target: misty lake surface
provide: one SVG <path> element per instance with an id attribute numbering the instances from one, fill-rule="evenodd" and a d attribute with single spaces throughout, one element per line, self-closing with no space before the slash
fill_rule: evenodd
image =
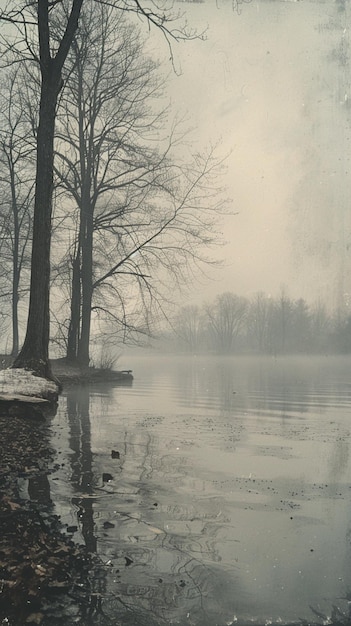
<path id="1" fill-rule="evenodd" d="M 145 356 L 132 355 L 117 365 L 133 370 L 134 380 L 132 386 L 97 385 L 93 387 L 71 387 L 63 393 L 53 425 L 53 443 L 60 468 L 50 476 L 51 496 L 64 524 L 73 528 L 73 539 L 96 551 L 106 566 L 106 577 L 101 583 L 104 613 L 121 623 L 146 626 L 157 624 L 186 624 L 208 626 L 266 620 L 289 622 L 302 618 L 322 622 L 311 609 L 330 615 L 333 604 L 346 611 L 348 594 L 351 590 L 351 359 L 347 357 L 296 357 L 292 358 Z"/>

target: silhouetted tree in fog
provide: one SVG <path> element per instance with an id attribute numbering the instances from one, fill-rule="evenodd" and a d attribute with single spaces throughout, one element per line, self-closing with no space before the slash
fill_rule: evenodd
<path id="1" fill-rule="evenodd" d="M 197 336 L 196 351 L 204 351 L 214 349 L 218 352 L 229 353 L 290 354 L 351 353 L 351 344 L 348 338 L 350 327 L 350 317 L 347 311 L 339 311 L 333 314 L 328 312 L 325 305 L 320 302 L 310 306 L 303 298 L 292 300 L 284 289 L 279 296 L 274 298 L 261 292 L 255 294 L 248 300 L 229 292 L 221 294 L 215 298 L 213 302 L 198 306 L 189 305 L 181 308 L 175 319 L 173 331 L 176 337 L 177 347 L 179 338 L 187 345 L 191 347 L 193 330 L 201 329 Z"/>
<path id="2" fill-rule="evenodd" d="M 155 279 L 161 266 L 164 283 L 169 275 L 176 282 L 194 265 L 207 260 L 202 251 L 216 240 L 215 221 L 222 205 L 215 179 L 221 167 L 212 154 L 196 155 L 186 166 L 171 155 L 182 136 L 176 127 L 163 131 L 168 137 L 162 138 L 162 125 L 166 125 L 165 113 L 156 102 L 160 89 L 160 79 L 156 74 L 157 65 L 145 55 L 138 30 L 110 8 L 96 6 L 95 2 L 87 2 L 81 15 L 80 27 L 73 42 L 68 62 L 69 74 L 65 91 L 61 99 L 58 121 L 57 162 L 55 170 L 60 186 L 76 210 L 65 226 L 72 229 L 72 243 L 68 255 L 71 266 L 71 292 L 67 347 L 67 358 L 88 366 L 92 316 L 109 322 L 124 339 L 129 331 L 148 332 L 147 316 L 143 313 L 159 299 L 160 281 Z M 137 313 L 128 306 L 131 297 L 140 304 Z"/>
<path id="3" fill-rule="evenodd" d="M 104 282 L 100 276 L 105 272 L 110 272 L 111 264 L 122 261 L 124 254 L 122 239 L 128 226 L 128 217 L 141 203 L 147 204 L 149 195 L 161 186 L 166 167 L 165 157 L 149 147 L 156 138 L 160 114 L 150 112 L 151 103 L 147 101 L 156 96 L 159 81 L 155 77 L 156 65 L 143 55 L 138 29 L 127 21 L 123 14 L 118 14 L 111 9 L 88 1 L 82 11 L 80 26 L 73 42 L 68 65 L 70 69 L 65 92 L 61 99 L 58 129 L 56 177 L 66 196 L 76 209 L 70 220 L 66 220 L 66 227 L 72 230 L 72 243 L 68 255 L 71 266 L 71 284 L 70 313 L 67 342 L 67 357 L 86 365 L 89 363 L 89 350 L 94 290 Z M 115 250 L 112 258 L 106 257 L 112 241 Z"/>
<path id="4" fill-rule="evenodd" d="M 330 336 L 332 328 L 332 321 L 328 313 L 325 305 L 319 301 L 311 308 L 310 319 L 310 327 L 312 346 L 312 351 L 317 352 L 325 352 L 331 347 L 330 342 Z"/>
<path id="5" fill-rule="evenodd" d="M 16 61 L 23 60 L 36 63 L 40 73 L 40 99 L 36 140 L 36 165 L 30 295 L 27 329 L 24 343 L 14 366 L 32 369 L 45 378 L 53 378 L 48 357 L 49 331 L 50 322 L 49 313 L 51 229 L 52 225 L 52 206 L 55 123 L 58 97 L 63 86 L 62 71 L 77 28 L 83 0 L 72 0 L 72 2 L 41 0 L 31 3 L 18 0 L 13 0 L 0 9 L 0 24 L 5 25 L 1 38 L 2 53 L 10 51 L 17 56 Z M 138 0 L 134 0 L 128 5 L 112 0 L 108 4 L 121 11 L 133 11 L 146 19 L 148 23 L 158 27 L 168 38 L 183 39 L 193 36 L 177 25 L 173 29 L 174 13 L 164 6 L 160 9 L 155 5 L 142 7 Z M 60 24 L 60 32 L 52 31 L 53 24 Z"/>
<path id="6" fill-rule="evenodd" d="M 214 303 L 205 306 L 205 313 L 209 330 L 213 340 L 213 345 L 216 350 L 223 353 L 230 353 L 234 350 L 235 343 L 240 331 L 244 326 L 248 310 L 248 301 L 244 298 L 230 292 L 226 292 L 218 296 Z"/>
<path id="7" fill-rule="evenodd" d="M 197 352 L 201 347 L 201 340 L 203 339 L 204 327 L 205 322 L 203 313 L 198 305 L 189 305 L 181 308 L 175 319 L 174 326 L 175 331 L 180 340 L 181 344 L 185 346 L 187 350 L 193 353 Z"/>
<path id="8" fill-rule="evenodd" d="M 310 311 L 308 305 L 304 299 L 300 298 L 295 301 L 294 300 L 292 314 L 292 326 L 290 334 L 290 344 L 288 347 L 288 351 L 297 353 L 301 353 L 310 351 L 312 346 L 311 319 Z"/>
<path id="9" fill-rule="evenodd" d="M 0 13 L 0 21 L 13 24 L 17 32 L 17 45 L 13 46 L 11 35 L 8 41 L 5 34 L 3 42 L 19 57 L 35 60 L 39 67 L 41 76 L 37 139 L 37 153 L 33 226 L 33 237 L 31 271 L 30 302 L 26 337 L 20 353 L 15 361 L 15 366 L 32 369 L 42 376 L 48 378 L 53 378 L 48 358 L 49 327 L 50 254 L 53 176 L 53 148 L 57 100 L 59 92 L 62 88 L 62 70 L 77 26 L 80 11 L 83 0 L 73 0 L 69 16 L 64 18 L 60 40 L 51 40 L 50 20 L 54 11 L 60 8 L 62 2 L 52 3 L 47 0 L 38 0 L 38 3 L 10 2 Z M 36 35 L 32 28 L 37 26 Z"/>
<path id="10" fill-rule="evenodd" d="M 11 301 L 12 346 L 11 355 L 16 356 L 19 349 L 19 329 L 18 308 L 21 295 L 28 292 L 28 283 L 21 285 L 22 271 L 29 268 L 29 244 L 31 236 L 32 204 L 34 193 L 34 140 L 26 113 L 26 102 L 18 86 L 24 86 L 25 77 L 17 69 L 3 76 L 2 91 L 0 95 L 0 119 L 1 123 L 0 140 L 0 177 L 2 193 L 2 202 L 0 212 L 2 225 L 1 244 L 1 251 L 2 263 L 7 280 L 0 291 L 0 298 L 6 301 Z"/>
<path id="11" fill-rule="evenodd" d="M 273 303 L 272 302 L 272 298 L 267 297 L 263 292 L 257 292 L 251 300 L 249 306 L 247 320 L 247 326 L 248 340 L 254 350 L 256 350 L 261 353 L 265 353 L 268 349 L 269 325 Z"/>

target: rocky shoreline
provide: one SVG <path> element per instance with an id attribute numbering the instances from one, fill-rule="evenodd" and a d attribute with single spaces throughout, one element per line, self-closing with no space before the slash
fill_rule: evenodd
<path id="1" fill-rule="evenodd" d="M 89 553 L 85 547 L 74 544 L 61 525 L 60 520 L 47 505 L 49 494 L 48 475 L 56 469 L 53 465 L 54 451 L 50 446 L 50 419 L 44 419 L 41 411 L 31 410 L 31 402 L 6 404 L 5 399 L 0 415 L 0 626 L 61 626 L 97 624 L 106 622 L 99 612 L 99 598 L 94 592 L 94 579 L 97 571 L 100 579 L 104 574 L 104 567 L 95 554 Z M 132 372 L 118 372 L 88 368 L 84 370 L 70 366 L 63 359 L 52 363 L 53 370 L 63 387 L 75 384 L 91 384 L 107 382 L 117 384 L 132 384 Z M 28 486 L 29 499 L 22 499 L 20 492 L 21 481 L 25 481 Z M 3 363 L 3 367 L 8 367 L 10 362 Z"/>
<path id="2" fill-rule="evenodd" d="M 59 519 L 47 505 L 49 488 L 48 474 L 55 470 L 53 463 L 54 452 L 50 446 L 50 425 L 48 421 L 38 421 L 29 417 L 0 416 L 1 439 L 0 444 L 0 624 L 4 626 L 89 624 L 80 614 L 83 596 L 87 598 L 91 595 L 90 573 L 98 563 L 96 555 L 90 554 L 84 547 L 75 545 L 63 530 Z M 24 500 L 20 495 L 20 482 L 27 482 L 30 499 Z"/>

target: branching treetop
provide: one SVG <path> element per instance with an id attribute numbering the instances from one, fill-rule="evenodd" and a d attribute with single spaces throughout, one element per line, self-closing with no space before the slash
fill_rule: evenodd
<path id="1" fill-rule="evenodd" d="M 59 72 L 61 71 L 72 40 L 72 34 L 76 31 L 80 13 L 85 0 L 38 0 L 36 1 L 17 0 L 8 1 L 4 9 L 0 9 L 0 23 L 3 27 L 0 36 L 0 45 L 3 51 L 11 53 L 11 63 L 25 59 L 38 62 L 44 71 L 50 66 Z M 146 22 L 149 28 L 155 27 L 162 32 L 169 47 L 170 59 L 173 63 L 171 44 L 175 41 L 198 39 L 204 39 L 204 33 L 199 33 L 189 26 L 182 11 L 174 9 L 173 3 L 169 0 L 93 0 L 98 4 L 135 15 Z M 58 40 L 57 33 L 57 24 L 62 25 L 62 31 Z"/>

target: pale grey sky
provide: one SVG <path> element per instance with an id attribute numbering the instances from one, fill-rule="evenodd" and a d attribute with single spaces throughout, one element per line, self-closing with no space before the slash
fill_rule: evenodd
<path id="1" fill-rule="evenodd" d="M 207 40 L 181 43 L 174 46 L 175 62 L 181 65 L 182 74 L 171 78 L 169 89 L 174 112 L 186 113 L 193 130 L 191 140 L 195 149 L 220 139 L 223 153 L 231 152 L 228 162 L 227 185 L 237 216 L 224 219 L 224 231 L 229 243 L 222 251 L 227 265 L 208 287 L 208 292 L 201 286 L 199 296 L 211 296 L 228 289 L 246 295 L 260 290 L 277 294 L 284 283 L 292 296 L 302 296 L 308 299 L 327 296 L 334 302 L 338 292 L 347 290 L 347 284 L 341 285 L 341 266 L 348 263 L 347 254 L 340 253 L 341 240 L 348 234 L 350 178 L 346 172 L 348 159 L 348 119 L 346 109 L 346 67 L 331 58 L 335 49 L 348 43 L 349 31 L 342 28 L 345 14 L 338 13 L 334 2 L 286 2 L 275 0 L 243 4 L 240 16 L 233 11 L 230 3 L 208 0 L 201 4 L 182 4 L 191 24 L 201 27 L 208 24 Z"/>

